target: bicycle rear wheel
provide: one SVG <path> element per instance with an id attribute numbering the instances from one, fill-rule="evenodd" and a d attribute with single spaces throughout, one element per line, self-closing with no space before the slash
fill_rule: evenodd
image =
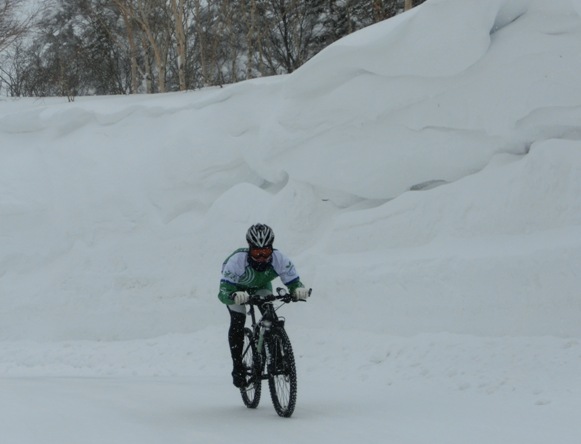
<path id="1" fill-rule="evenodd" d="M 245 386 L 240 388 L 242 399 L 245 405 L 249 408 L 256 408 L 260 402 L 261 394 L 261 385 L 262 381 L 261 376 L 261 357 L 257 350 L 257 348 L 252 330 L 248 328 L 245 328 L 244 333 L 244 342 L 242 359 L 244 368 L 246 373 L 246 378 L 247 382 Z"/>
<path id="2" fill-rule="evenodd" d="M 270 333 L 269 338 L 266 343 L 270 360 L 268 367 L 268 379 L 270 392 L 273 405 L 278 415 L 282 417 L 289 417 L 293 414 L 296 402 L 297 390 L 297 379 L 295 362 L 292 347 L 286 331 L 282 328 L 274 328 Z"/>

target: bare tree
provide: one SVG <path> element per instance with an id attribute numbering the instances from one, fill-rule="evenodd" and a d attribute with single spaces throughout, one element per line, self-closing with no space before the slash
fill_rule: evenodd
<path id="1" fill-rule="evenodd" d="M 23 85 L 26 80 L 25 58 L 22 40 L 18 40 L 11 45 L 12 46 L 0 55 L 0 91 L 4 87 L 8 95 L 14 97 L 19 97 L 25 94 Z"/>
<path id="2" fill-rule="evenodd" d="M 272 74 L 291 73 L 313 56 L 321 47 L 319 36 L 321 29 L 321 22 L 325 12 L 325 0 L 267 0 L 262 4 L 265 18 L 261 23 L 263 29 L 260 36 L 263 41 L 262 46 L 264 59 L 269 66 Z"/>
<path id="3" fill-rule="evenodd" d="M 29 29 L 35 14 L 33 13 L 22 13 L 21 15 L 17 15 L 17 13 L 22 11 L 22 8 L 25 4 L 24 0 L 0 0 L 0 51 L 4 50 L 8 46 L 18 38 L 24 35 Z"/>
<path id="4" fill-rule="evenodd" d="M 202 76 L 201 84 L 206 85 L 208 82 L 209 75 L 209 71 L 206 52 L 206 48 L 207 44 L 206 41 L 206 37 L 203 24 L 204 22 L 203 13 L 203 9 L 200 0 L 194 0 L 194 12 L 196 25 L 195 26 L 195 34 L 197 38 L 199 51 L 199 63 L 201 67 L 201 78 Z"/>
<path id="5" fill-rule="evenodd" d="M 138 53 L 139 55 L 138 44 L 136 35 L 135 14 L 135 6 L 133 0 L 112 0 L 113 6 L 117 8 L 123 20 L 124 25 L 127 38 L 127 42 L 129 46 L 129 52 L 131 68 L 131 86 L 130 90 L 133 94 L 137 93 L 139 86 L 139 74 Z"/>
<path id="6" fill-rule="evenodd" d="M 17 40 L 31 23 L 18 19 L 32 0 L 0 0 L 0 80 L 7 93 L 13 95 L 69 95 L 136 93 L 140 91 L 150 93 L 229 83 L 256 77 L 293 72 L 322 49 L 346 35 L 422 3 L 424 0 L 48 0 L 43 3 L 52 6 L 51 13 L 43 15 L 36 33 L 29 39 Z"/>
<path id="7" fill-rule="evenodd" d="M 175 34 L 177 50 L 177 63 L 179 83 L 179 87 L 181 91 L 185 91 L 187 89 L 186 76 L 187 54 L 186 43 L 187 40 L 185 31 L 186 13 L 186 4 L 185 0 L 171 0 L 171 8 L 175 25 Z"/>
<path id="8" fill-rule="evenodd" d="M 157 80 L 158 92 L 166 92 L 166 83 L 167 61 L 171 43 L 171 26 L 169 26 L 169 22 L 170 13 L 165 2 L 161 2 L 157 0 L 138 0 L 137 5 L 137 20 L 146 38 L 147 43 L 152 52 L 157 70 Z"/>
<path id="9" fill-rule="evenodd" d="M 256 53 L 260 54 L 260 40 L 257 35 L 257 9 L 256 0 L 241 0 L 241 21 L 246 29 L 245 36 L 246 41 L 245 43 L 247 52 L 246 59 L 247 57 L 246 68 L 246 78 L 249 79 L 253 77 L 253 64 L 254 54 Z M 261 58 L 258 58 L 257 68 L 260 73 L 262 73 L 262 67 L 260 62 Z"/>

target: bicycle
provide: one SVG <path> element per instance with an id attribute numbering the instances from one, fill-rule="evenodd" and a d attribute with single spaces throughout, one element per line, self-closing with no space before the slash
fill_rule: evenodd
<path id="1" fill-rule="evenodd" d="M 249 307 L 248 314 L 252 320 L 251 328 L 246 327 L 244 331 L 244 344 L 242 356 L 243 363 L 246 373 L 247 383 L 240 390 L 243 402 L 249 408 L 256 408 L 260 402 L 262 386 L 262 380 L 268 380 L 272 403 L 277 414 L 282 417 L 290 417 L 293 413 L 295 408 L 297 392 L 297 376 L 294 356 L 290 340 L 284 328 L 286 318 L 278 316 L 276 312 L 283 305 L 292 301 L 291 295 L 283 288 L 278 287 L 275 294 L 253 294 L 247 303 Z M 257 323 L 255 311 L 257 305 L 260 309 L 262 315 Z M 273 305 L 278 301 L 282 303 L 276 307 Z"/>

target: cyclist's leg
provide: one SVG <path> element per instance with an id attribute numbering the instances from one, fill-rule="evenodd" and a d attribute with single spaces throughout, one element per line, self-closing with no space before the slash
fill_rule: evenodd
<path id="1" fill-rule="evenodd" d="M 244 306 L 240 305 L 229 305 L 227 306 L 230 316 L 230 325 L 228 333 L 228 339 L 233 365 L 232 378 L 233 376 L 233 383 L 238 387 L 244 383 L 244 369 L 242 363 L 242 355 L 244 339 L 244 328 L 246 317 L 246 310 Z"/>

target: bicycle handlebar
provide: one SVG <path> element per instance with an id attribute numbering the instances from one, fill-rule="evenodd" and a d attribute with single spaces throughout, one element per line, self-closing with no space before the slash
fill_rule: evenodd
<path id="1" fill-rule="evenodd" d="M 276 292 L 278 294 L 256 294 L 251 294 L 249 300 L 243 305 L 260 305 L 264 303 L 272 302 L 278 300 L 279 300 L 285 303 L 289 303 L 294 301 L 292 295 L 288 292 L 286 288 L 281 287 L 277 287 Z M 309 291 L 309 297 L 312 292 L 312 287 Z M 306 300 L 302 300 L 301 302 L 306 302 Z"/>
<path id="2" fill-rule="evenodd" d="M 262 295 L 255 294 L 251 295 L 246 305 L 260 305 L 264 303 L 272 302 L 278 300 L 285 303 L 289 303 L 292 302 L 292 296 L 289 294 L 282 296 L 272 294 Z"/>

